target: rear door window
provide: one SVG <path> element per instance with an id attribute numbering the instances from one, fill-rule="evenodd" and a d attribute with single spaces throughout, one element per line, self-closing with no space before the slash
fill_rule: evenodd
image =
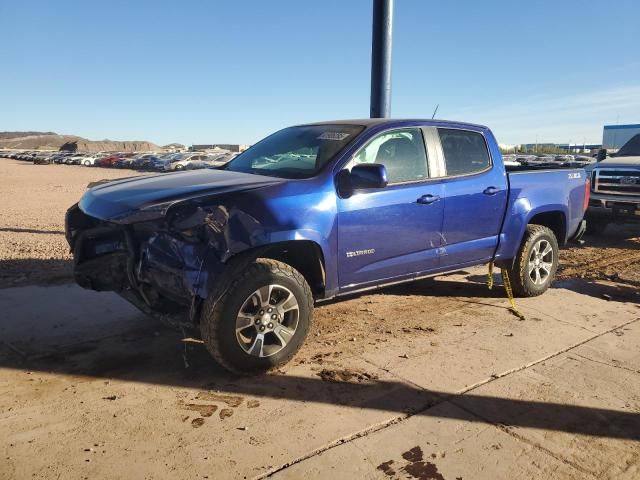
<path id="1" fill-rule="evenodd" d="M 491 164 L 490 158 L 486 143 L 483 135 L 477 132 L 455 129 L 438 128 L 439 134 L 444 156 L 447 176 L 454 176 L 467 175 L 481 172 L 490 168 Z"/>

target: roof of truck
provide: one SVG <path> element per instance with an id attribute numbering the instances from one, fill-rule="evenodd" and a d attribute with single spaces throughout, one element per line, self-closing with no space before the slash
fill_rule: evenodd
<path id="1" fill-rule="evenodd" d="M 435 126 L 466 127 L 471 127 L 483 129 L 487 129 L 486 126 L 464 122 L 433 119 L 399 118 L 364 118 L 360 119 L 344 119 L 328 121 L 312 122 L 301 124 L 299 125 L 329 125 L 344 124 L 360 125 L 368 127 L 384 124 L 404 124 L 414 122 L 422 125 Z"/>

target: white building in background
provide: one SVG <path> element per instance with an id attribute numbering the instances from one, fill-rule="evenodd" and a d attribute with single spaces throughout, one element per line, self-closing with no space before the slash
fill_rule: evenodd
<path id="1" fill-rule="evenodd" d="M 617 150 L 636 134 L 640 134 L 640 124 L 628 124 L 624 125 L 605 125 L 603 129 L 603 138 L 602 147 L 604 148 Z"/>
<path id="2" fill-rule="evenodd" d="M 513 152 L 515 153 L 520 147 L 520 145 L 516 145 L 499 143 L 499 149 L 503 152 Z"/>

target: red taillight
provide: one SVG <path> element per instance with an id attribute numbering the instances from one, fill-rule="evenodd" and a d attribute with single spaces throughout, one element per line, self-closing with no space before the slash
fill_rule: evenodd
<path id="1" fill-rule="evenodd" d="M 583 211 L 587 210 L 589 204 L 591 187 L 591 182 L 588 174 L 587 173 L 586 183 L 585 181 L 584 190 L 584 194 Z"/>

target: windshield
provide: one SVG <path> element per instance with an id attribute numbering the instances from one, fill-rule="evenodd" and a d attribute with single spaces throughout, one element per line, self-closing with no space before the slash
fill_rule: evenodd
<path id="1" fill-rule="evenodd" d="M 640 156 L 640 134 L 637 134 L 624 144 L 614 156 L 616 157 L 627 156 Z"/>
<path id="2" fill-rule="evenodd" d="M 364 126 L 360 125 L 315 125 L 291 127 L 281 130 L 262 140 L 235 158 L 224 167 L 226 170 L 292 179 L 309 178 L 314 176 L 360 133 L 364 130 Z"/>

